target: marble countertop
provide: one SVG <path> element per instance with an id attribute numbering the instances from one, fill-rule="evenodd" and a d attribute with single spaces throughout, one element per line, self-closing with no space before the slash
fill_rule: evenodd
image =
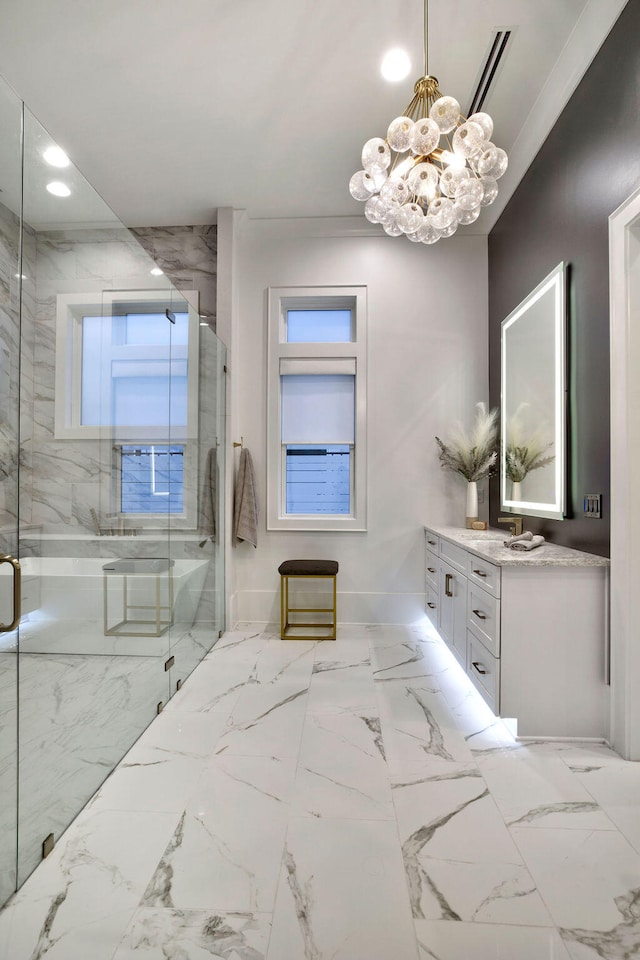
<path id="1" fill-rule="evenodd" d="M 609 559 L 596 555 L 547 542 L 531 551 L 515 551 L 504 546 L 504 541 L 509 536 L 508 530 L 492 529 L 481 531 L 447 526 L 425 525 L 425 529 L 458 545 L 474 554 L 499 566 L 609 566 Z"/>

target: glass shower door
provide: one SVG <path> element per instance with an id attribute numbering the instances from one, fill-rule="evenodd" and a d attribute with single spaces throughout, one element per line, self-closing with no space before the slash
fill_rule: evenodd
<path id="1" fill-rule="evenodd" d="M 198 315 L 197 297 L 177 290 L 35 119 L 0 79 L 0 384 L 0 790 L 0 905 L 22 884 L 210 647 L 223 627 L 224 347 Z M 4 556 L 19 559 L 23 582 L 19 591 L 15 568 Z M 212 514 L 204 520 L 202 492 L 208 491 Z"/>
<path id="2" fill-rule="evenodd" d="M 21 266 L 20 257 L 21 179 L 21 102 L 5 87 L 0 87 L 0 128 L 3 132 L 3 157 L 2 196 L 0 200 L 0 562 L 0 694 L 0 907 L 15 890 L 17 881 L 17 797 L 18 775 L 18 682 L 17 647 L 18 637 L 15 621 L 19 613 L 19 601 L 17 573 L 10 559 L 17 557 L 18 539 L 19 421 L 19 363 Z"/>
<path id="3" fill-rule="evenodd" d="M 140 486 L 152 497 L 148 452 L 156 438 L 145 431 L 149 414 L 157 418 L 165 432 L 168 419 L 167 358 L 153 341 L 156 331 L 171 326 L 164 311 L 172 287 L 166 277 L 153 275 L 154 263 L 72 164 L 52 168 L 49 150 L 56 145 L 38 121 L 25 109 L 23 250 L 20 355 L 21 462 L 19 555 L 23 566 L 23 613 L 19 635 L 20 692 L 19 713 L 18 885 L 30 874 L 157 713 L 158 704 L 167 702 L 168 627 L 155 623 L 156 583 L 167 580 L 168 530 L 165 516 L 144 517 L 126 497 L 127 465 L 145 463 Z"/>
<path id="4" fill-rule="evenodd" d="M 170 636 L 171 653 L 170 692 L 172 696 L 215 643 L 224 624 L 224 435 L 225 423 L 224 364 L 225 348 L 205 318 L 199 317 L 197 291 L 175 291 L 174 298 L 175 311 L 187 310 L 187 375 L 189 382 L 188 401 L 183 405 L 172 385 L 170 430 L 171 442 L 180 457 L 170 477 L 171 489 L 182 493 L 182 509 L 169 515 L 170 553 L 174 566 L 175 590 L 174 616 Z M 172 355 L 177 363 L 184 347 L 177 328 L 173 327 Z"/>

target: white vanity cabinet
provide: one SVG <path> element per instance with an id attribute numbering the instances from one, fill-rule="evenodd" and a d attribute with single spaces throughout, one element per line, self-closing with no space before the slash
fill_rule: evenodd
<path id="1" fill-rule="evenodd" d="M 473 554 L 468 554 L 467 620 L 467 651 L 466 672 L 495 714 L 500 714 L 500 701 L 501 603 L 500 597 L 502 581 L 500 568 L 481 560 Z"/>
<path id="2" fill-rule="evenodd" d="M 439 595 L 439 607 L 440 611 L 439 632 L 462 666 L 466 670 L 467 648 L 466 638 L 467 626 L 466 622 L 467 600 L 467 579 L 463 572 L 441 558 L 440 567 Z"/>
<path id="3" fill-rule="evenodd" d="M 425 555 L 426 559 L 425 568 L 425 586 L 426 612 L 434 627 L 438 630 L 439 622 L 439 611 L 440 607 L 439 598 L 439 577 L 440 561 L 438 555 L 438 541 L 431 539 L 427 535 Z"/>
<path id="4" fill-rule="evenodd" d="M 467 559 L 465 551 L 453 543 L 438 538 L 439 573 L 438 588 L 439 618 L 439 632 L 464 669 L 466 669 L 467 649 L 466 633 L 467 605 Z"/>
<path id="5" fill-rule="evenodd" d="M 519 737 L 604 738 L 608 737 L 607 626 L 608 560 L 549 544 L 530 552 L 514 552 L 504 547 L 502 531 L 487 531 L 474 539 L 470 531 L 429 527 L 426 531 L 427 611 L 430 619 L 486 702 L 497 715 L 516 720 Z M 427 605 L 435 602 L 435 611 Z"/>

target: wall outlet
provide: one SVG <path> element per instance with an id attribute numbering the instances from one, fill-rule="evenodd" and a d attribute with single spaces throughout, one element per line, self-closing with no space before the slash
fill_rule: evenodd
<path id="1" fill-rule="evenodd" d="M 485 500 L 485 493 L 484 489 L 480 488 L 477 492 L 478 500 L 478 504 L 483 504 Z"/>
<path id="2" fill-rule="evenodd" d="M 597 519 L 601 518 L 601 508 L 602 494 L 585 494 L 583 501 L 583 511 L 584 517 Z"/>

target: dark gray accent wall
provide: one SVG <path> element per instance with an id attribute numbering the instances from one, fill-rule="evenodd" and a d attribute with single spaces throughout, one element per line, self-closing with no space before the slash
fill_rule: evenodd
<path id="1" fill-rule="evenodd" d="M 500 401 L 500 323 L 561 260 L 568 264 L 568 439 L 567 518 L 563 521 L 527 520 L 525 527 L 544 534 L 555 542 L 609 557 L 610 542 L 609 303 L 608 217 L 640 184 L 640 0 L 630 0 L 489 236 L 489 356 L 490 404 L 497 407 Z M 582 518 L 582 499 L 584 493 L 603 493 L 603 517 L 599 520 Z M 490 522 L 495 527 L 499 510 L 499 480 L 490 481 Z"/>

